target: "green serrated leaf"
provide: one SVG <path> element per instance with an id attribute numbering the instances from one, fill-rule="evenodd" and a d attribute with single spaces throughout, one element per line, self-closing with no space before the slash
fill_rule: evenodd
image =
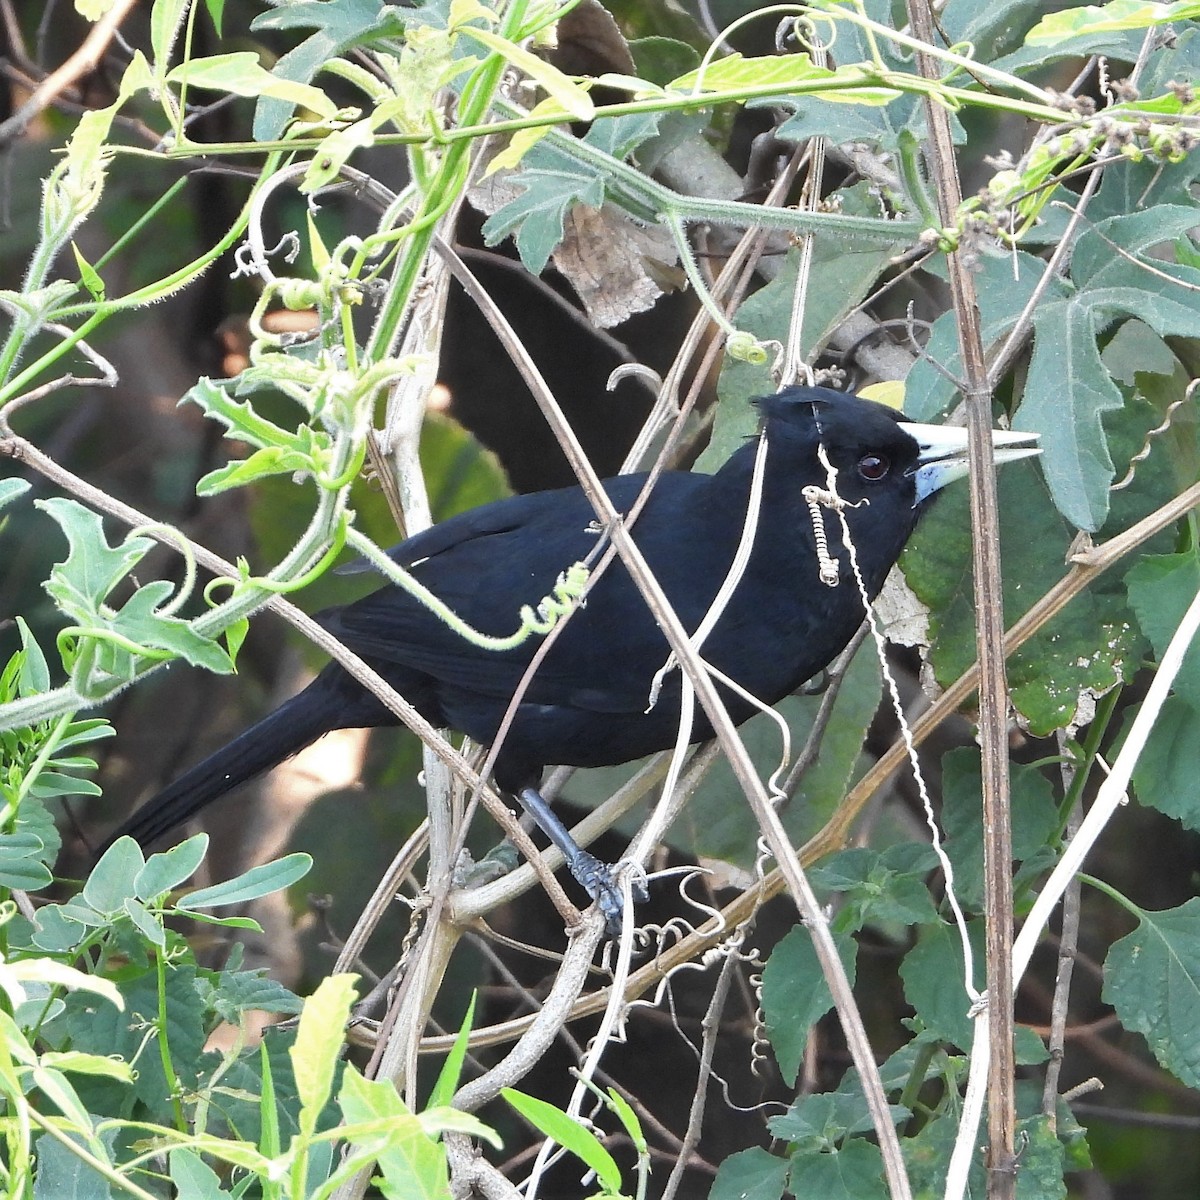
<path id="1" fill-rule="evenodd" d="M 210 1001 L 218 1014 L 235 1024 L 246 1010 L 259 1010 L 281 1014 L 298 1014 L 303 1008 L 303 1001 L 287 988 L 259 970 L 243 971 L 221 971 Z"/>
<path id="2" fill-rule="evenodd" d="M 305 84 L 327 63 L 357 45 L 368 42 L 378 45 L 386 39 L 401 36 L 406 31 L 406 10 L 374 0 L 304 0 L 260 13 L 251 23 L 252 30 L 309 28 L 316 31 L 274 63 L 273 73 L 276 78 Z M 285 100 L 264 94 L 257 105 L 253 129 L 254 139 L 260 141 L 274 140 L 280 135 L 293 107 Z"/>
<path id="3" fill-rule="evenodd" d="M 1200 795 L 1195 784 L 1200 775 L 1200 714 L 1190 702 L 1178 696 L 1170 696 L 1158 714 L 1148 740 L 1134 769 L 1132 784 L 1139 802 L 1180 821 L 1187 828 L 1200 831 Z"/>
<path id="4" fill-rule="evenodd" d="M 188 0 L 156 0 L 151 9 L 150 20 L 151 47 L 154 59 L 155 69 L 158 78 L 164 78 L 168 69 L 172 48 L 180 30 L 188 7 Z"/>
<path id="5" fill-rule="evenodd" d="M 1157 912 L 1139 911 L 1139 927 L 1111 947 L 1105 965 L 1103 999 L 1113 1005 L 1124 1028 L 1143 1034 L 1159 1062 L 1190 1088 L 1200 1086 L 1200 899 L 1191 899 L 1178 908 Z"/>
<path id="6" fill-rule="evenodd" d="M 775 1200 L 785 1194 L 790 1160 L 773 1155 L 763 1149 L 757 1147 L 728 1156 L 721 1162 L 707 1200 Z"/>
<path id="7" fill-rule="evenodd" d="M 313 472 L 314 466 L 312 458 L 290 448 L 270 447 L 256 451 L 244 460 L 236 460 L 203 476 L 196 485 L 197 496 L 206 498 L 234 488 L 246 485 L 272 475 L 292 475 L 298 472 Z"/>
<path id="8" fill-rule="evenodd" d="M 881 1153 L 877 1146 L 862 1139 L 852 1139 L 842 1146 L 823 1152 L 812 1152 L 792 1156 L 788 1179 L 788 1189 L 798 1196 L 820 1196 L 824 1200 L 882 1200 L 890 1194 L 885 1179 Z"/>
<path id="9" fill-rule="evenodd" d="M 493 247 L 515 230 L 517 249 L 526 268 L 533 274 L 541 274 L 553 251 L 563 240 L 566 215 L 575 204 L 582 203 L 598 210 L 604 199 L 603 181 L 593 173 L 582 173 L 568 165 L 557 171 L 539 167 L 533 168 L 527 160 L 525 168 L 510 181 L 523 189 L 522 193 L 488 218 L 483 227 L 485 243 Z M 536 147 L 536 152 L 545 150 L 544 144 Z"/>
<path id="10" fill-rule="evenodd" d="M 762 1002 L 767 1030 L 780 1071 L 790 1087 L 795 1082 L 812 1027 L 833 1005 L 832 998 L 807 928 L 797 925 L 776 945 L 763 971 Z M 854 979 L 857 945 L 849 935 L 834 935 L 840 956 L 852 983 Z"/>
<path id="11" fill-rule="evenodd" d="M 1102 578 L 1076 597 L 1067 608 L 1009 660 L 1009 680 L 1014 703 L 1036 733 L 1042 735 L 1071 723 L 1078 711 L 1081 691 L 1088 689 L 1100 693 L 1129 678 L 1139 667 L 1143 643 L 1117 581 Z M 939 684 L 947 687 L 974 662 L 976 651 L 967 488 L 949 487 L 915 532 L 901 561 L 905 577 L 918 598 L 930 608 L 931 660 Z M 1002 558 L 1005 566 L 1003 602 L 1006 628 L 1064 575 L 1063 562 L 1075 532 L 1056 511 L 1038 477 L 1039 468 L 1016 462 L 999 471 L 998 488 Z"/>
<path id="12" fill-rule="evenodd" d="M 67 615 L 82 623 L 88 623 L 117 582 L 124 578 L 155 544 L 146 537 L 131 537 L 116 547 L 109 547 L 100 516 L 72 500 L 58 497 L 35 501 L 35 505 L 50 515 L 58 522 L 69 543 L 68 558 L 55 566 L 45 587 Z"/>

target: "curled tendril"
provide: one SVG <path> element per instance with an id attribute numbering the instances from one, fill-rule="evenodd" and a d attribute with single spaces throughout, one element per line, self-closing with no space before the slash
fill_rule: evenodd
<path id="1" fill-rule="evenodd" d="M 816 52 L 828 52 L 835 46 L 838 36 L 838 25 L 835 19 L 825 14 L 810 11 L 803 14 L 786 17 L 778 24 L 775 37 L 776 50 L 784 54 L 789 39 L 811 56 Z"/>
<path id="2" fill-rule="evenodd" d="M 764 344 L 751 333 L 747 331 L 737 331 L 728 338 L 727 345 L 727 352 L 732 359 L 748 363 L 755 366 L 765 364 L 768 358 L 768 352 Z"/>
<path id="3" fill-rule="evenodd" d="M 174 616 L 190 597 L 194 589 L 196 581 L 196 561 L 190 544 L 185 536 L 177 529 L 166 523 L 153 522 L 133 527 L 127 534 L 125 539 L 126 545 L 135 538 L 144 535 L 149 535 L 171 544 L 183 558 L 185 566 L 185 577 L 170 599 L 155 607 L 153 611 L 155 616 L 166 617 Z"/>
<path id="4" fill-rule="evenodd" d="M 474 645 L 487 650 L 502 652 L 516 648 L 532 636 L 549 633 L 584 594 L 590 573 L 588 568 L 583 562 L 576 562 L 559 575 L 551 594 L 542 598 L 536 605 L 525 605 L 519 611 L 520 626 L 509 636 L 495 636 L 483 633 L 464 621 L 439 598 L 379 549 L 370 539 L 350 528 L 347 532 L 347 541 L 385 575 L 389 581 L 405 590 L 452 630 Z"/>
<path id="5" fill-rule="evenodd" d="M 1200 384 L 1200 377 L 1190 382 L 1183 396 L 1168 405 L 1163 421 L 1157 426 L 1147 432 L 1142 446 L 1130 460 L 1128 469 L 1124 477 L 1110 487 L 1110 492 L 1120 491 L 1128 487 L 1134 480 L 1138 465 L 1149 457 L 1153 440 L 1169 430 L 1177 413 L 1181 407 L 1192 399 L 1196 389 Z"/>

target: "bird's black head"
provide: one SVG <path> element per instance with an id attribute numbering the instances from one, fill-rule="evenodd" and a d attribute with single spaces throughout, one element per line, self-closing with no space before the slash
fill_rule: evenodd
<path id="1" fill-rule="evenodd" d="M 836 492 L 850 504 L 878 496 L 894 507 L 915 510 L 947 484 L 967 473 L 967 439 L 965 429 L 908 422 L 900 413 L 884 405 L 854 395 L 818 387 L 795 386 L 756 400 L 769 439 L 805 456 L 807 473 L 818 464 L 827 473 L 818 451 L 818 445 L 837 473 Z M 1021 443 L 1030 441 L 1033 435 L 997 431 L 993 433 L 993 456 L 998 463 L 1040 452 L 1035 448 L 1019 448 Z"/>
<path id="2" fill-rule="evenodd" d="M 826 486 L 827 467 L 819 457 L 819 446 L 836 472 L 837 493 L 851 505 L 875 497 L 898 509 L 913 510 L 919 502 L 916 474 L 921 465 L 921 444 L 907 432 L 899 414 L 885 405 L 826 388 L 795 386 L 756 401 L 769 442 L 794 462 L 803 463 L 804 481 Z"/>

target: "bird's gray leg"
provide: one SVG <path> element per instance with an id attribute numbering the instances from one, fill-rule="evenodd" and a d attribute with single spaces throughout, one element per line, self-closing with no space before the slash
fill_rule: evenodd
<path id="1" fill-rule="evenodd" d="M 595 901 L 604 915 L 610 936 L 618 936 L 621 928 L 622 906 L 621 890 L 616 880 L 613 867 L 602 862 L 594 855 L 578 846 L 568 830 L 536 788 L 526 787 L 515 793 L 519 803 L 563 854 L 568 868 L 573 876 Z M 648 897 L 643 884 L 640 889 L 635 884 L 634 899 L 642 903 Z"/>

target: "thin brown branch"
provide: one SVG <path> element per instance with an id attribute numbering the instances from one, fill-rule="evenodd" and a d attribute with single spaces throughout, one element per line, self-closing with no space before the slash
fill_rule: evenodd
<path id="1" fill-rule="evenodd" d="M 0 144 L 21 137 L 35 117 L 47 107 L 54 103 L 59 95 L 98 65 L 121 23 L 137 4 L 137 0 L 113 0 L 112 6 L 94 25 L 78 49 L 61 65 L 42 80 L 30 96 L 12 116 L 0 123 Z"/>
<path id="2" fill-rule="evenodd" d="M 989 1001 L 988 1194 L 990 1200 L 1012 1200 L 1015 1187 L 1015 1065 L 1013 1040 L 1012 973 L 1013 910 L 1011 820 L 1008 771 L 1007 690 L 1004 665 L 1002 595 L 995 471 L 990 448 L 991 398 L 975 281 L 962 247 L 947 256 L 948 279 L 957 320 L 968 428 L 977 650 L 980 664 L 980 720 L 984 840 L 986 977 Z M 954 224 L 962 199 L 949 112 L 929 95 L 924 106 L 930 134 L 926 146 L 941 219 L 946 227 Z M 913 34 L 931 47 L 934 43 L 934 15 L 931 0 L 907 0 L 907 10 Z M 935 82 L 940 79 L 941 67 L 932 55 L 918 50 L 914 56 L 921 77 Z"/>

